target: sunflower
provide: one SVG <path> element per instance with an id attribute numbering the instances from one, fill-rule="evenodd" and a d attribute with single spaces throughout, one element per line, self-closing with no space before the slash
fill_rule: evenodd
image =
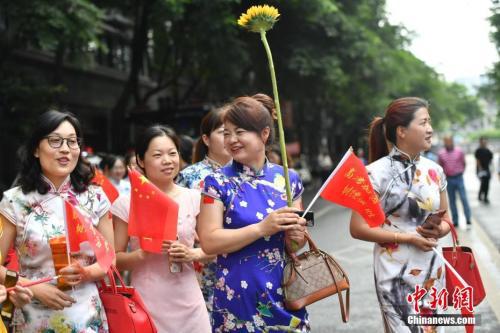
<path id="1" fill-rule="evenodd" d="M 246 13 L 243 13 L 240 17 L 237 24 L 253 32 L 257 32 L 257 33 L 270 30 L 277 21 L 280 14 L 276 8 L 268 5 L 258 6 L 253 6 L 248 9 Z"/>

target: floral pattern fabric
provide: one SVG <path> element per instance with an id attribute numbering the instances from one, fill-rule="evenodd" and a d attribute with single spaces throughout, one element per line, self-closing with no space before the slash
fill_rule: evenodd
<path id="1" fill-rule="evenodd" d="M 274 235 L 262 238 L 233 253 L 222 254 L 217 257 L 216 280 L 212 318 L 213 318 L 213 332 L 260 332 L 264 331 L 289 332 L 309 332 L 309 323 L 306 309 L 293 312 L 284 309 L 283 290 L 281 286 L 285 261 L 284 254 L 284 233 L 280 232 Z M 274 210 L 286 206 L 285 180 L 283 176 L 283 167 L 266 162 L 262 170 L 257 172 L 233 160 L 233 162 L 205 179 L 203 194 L 221 201 L 224 206 L 224 214 L 223 227 L 229 229 L 237 229 L 259 222 Z M 291 188 L 294 200 L 302 196 L 303 186 L 296 172 L 290 171 Z"/>
<path id="2" fill-rule="evenodd" d="M 203 160 L 197 163 L 191 165 L 182 170 L 179 174 L 176 180 L 176 183 L 181 186 L 193 189 L 201 190 L 203 189 L 204 179 L 209 175 L 213 174 L 217 169 L 221 168 L 220 164 L 206 156 Z"/>
<path id="3" fill-rule="evenodd" d="M 48 240 L 54 237 L 66 235 L 63 202 L 65 198 L 90 216 L 96 227 L 100 218 L 109 211 L 110 204 L 108 199 L 100 187 L 92 186 L 82 193 L 74 192 L 69 176 L 57 190 L 48 179 L 43 178 L 50 186 L 48 193 L 42 195 L 37 192 L 23 193 L 19 186 L 6 191 L 0 205 L 0 213 L 16 226 L 17 235 L 15 241 L 15 245 L 20 267 L 20 273 L 29 279 L 34 280 L 55 275 L 53 260 Z M 36 299 L 21 309 L 16 309 L 13 322 L 16 327 L 16 332 L 51 333 L 75 333 L 108 332 L 108 326 L 104 310 L 95 283 L 88 282 L 77 286 L 73 289 L 65 292 L 78 301 L 70 307 L 60 311 L 49 309 Z M 72 255 L 72 259 L 78 260 L 84 267 L 95 262 L 95 256 L 88 243 L 82 243 L 80 252 Z"/>
<path id="4" fill-rule="evenodd" d="M 176 182 L 181 186 L 202 191 L 203 188 L 204 180 L 207 176 L 212 174 L 222 166 L 206 156 L 202 161 L 191 165 L 182 170 L 179 175 Z M 216 280 L 215 275 L 216 263 L 215 260 L 213 262 L 202 264 L 197 262 L 195 266 L 197 272 L 197 276 L 203 295 L 209 315 L 211 315 L 212 309 L 215 282 Z"/>
<path id="5" fill-rule="evenodd" d="M 367 166 L 369 176 L 375 191 L 380 195 L 380 201 L 387 218 L 382 228 L 393 232 L 417 234 L 416 227 L 422 225 L 429 214 L 438 210 L 440 206 L 440 195 L 446 188 L 446 180 L 442 167 L 423 156 L 413 160 L 406 154 L 394 147 L 389 155 L 382 158 Z M 414 292 L 417 285 L 428 289 L 434 286 L 438 291 L 445 287 L 445 265 L 433 251 L 425 252 L 409 244 L 384 243 L 374 245 L 374 264 L 375 286 L 383 316 L 386 332 L 434 332 L 441 331 L 443 327 L 406 326 L 406 317 L 411 314 L 415 314 L 414 306 L 407 301 L 407 295 Z M 429 308 L 429 292 L 423 300 L 421 311 L 435 313 L 436 311 Z"/>

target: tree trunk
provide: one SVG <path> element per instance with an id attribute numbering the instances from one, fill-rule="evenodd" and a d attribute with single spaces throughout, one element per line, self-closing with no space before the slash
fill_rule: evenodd
<path id="1" fill-rule="evenodd" d="M 129 75 L 121 94 L 111 112 L 111 146 L 109 149 L 115 152 L 124 152 L 129 141 L 127 137 L 128 129 L 125 123 L 125 116 L 130 111 L 129 104 L 131 97 L 135 97 L 139 96 L 139 76 L 144 60 L 144 55 L 146 51 L 150 16 L 153 4 L 155 0 L 145 0 L 137 2 L 135 21 L 131 50 L 132 56 L 131 67 Z"/>

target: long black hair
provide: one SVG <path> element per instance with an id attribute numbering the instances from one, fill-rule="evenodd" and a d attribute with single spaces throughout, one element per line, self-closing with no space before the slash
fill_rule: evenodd
<path id="1" fill-rule="evenodd" d="M 68 112 L 62 112 L 55 110 L 50 110 L 40 115 L 37 120 L 30 136 L 20 151 L 21 168 L 20 175 L 18 182 L 22 189 L 23 193 L 35 191 L 41 194 L 47 193 L 50 187 L 42 178 L 42 171 L 39 159 L 34 156 L 36 150 L 43 139 L 57 128 L 62 122 L 67 121 L 74 127 L 77 137 L 83 138 L 82 128 L 77 118 L 72 114 Z M 74 190 L 78 193 L 85 191 L 94 175 L 94 171 L 89 162 L 81 157 L 80 154 L 75 168 L 70 175 L 72 185 Z"/>

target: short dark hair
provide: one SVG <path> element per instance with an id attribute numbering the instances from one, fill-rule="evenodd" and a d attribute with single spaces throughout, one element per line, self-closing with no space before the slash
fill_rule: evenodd
<path id="1" fill-rule="evenodd" d="M 150 126 L 146 128 L 138 138 L 136 142 L 135 149 L 136 159 L 139 160 L 144 161 L 144 157 L 150 143 L 154 138 L 162 136 L 166 136 L 172 140 L 177 150 L 179 151 L 180 143 L 179 145 L 179 140 L 175 132 L 171 127 L 159 124 L 155 124 Z M 145 171 L 139 163 L 138 162 L 138 166 Z"/>
<path id="2" fill-rule="evenodd" d="M 274 143 L 275 130 L 274 126 L 275 108 L 273 100 L 268 96 L 264 94 L 256 94 L 251 97 L 245 96 L 236 98 L 229 106 L 223 116 L 223 122 L 228 121 L 241 128 L 260 134 L 267 126 L 270 130 L 269 138 L 266 143 L 266 147 Z"/>
<path id="3" fill-rule="evenodd" d="M 79 121 L 72 113 L 53 110 L 49 110 L 39 116 L 32 131 L 30 136 L 20 151 L 21 168 L 20 175 L 18 182 L 22 189 L 23 193 L 27 193 L 35 191 L 41 194 L 46 194 L 50 188 L 48 184 L 42 180 L 42 172 L 39 159 L 34 156 L 36 150 L 43 139 L 57 128 L 62 122 L 67 121 L 74 127 L 77 137 L 83 139 L 83 132 Z M 88 187 L 94 175 L 94 171 L 89 162 L 82 157 L 80 153 L 75 169 L 70 173 L 71 183 L 74 190 L 78 193 L 85 191 Z"/>
<path id="4" fill-rule="evenodd" d="M 109 170 L 113 168 L 115 164 L 118 160 L 122 161 L 124 165 L 126 165 L 125 162 L 124 158 L 120 156 L 112 154 L 108 154 L 106 155 L 105 155 L 101 161 L 100 160 L 99 167 L 103 170 Z"/>
<path id="5" fill-rule="evenodd" d="M 189 164 L 192 162 L 193 156 L 194 139 L 187 135 L 180 135 L 179 137 L 178 135 L 179 141 L 179 148 L 178 148 L 180 156 L 185 163 Z"/>

